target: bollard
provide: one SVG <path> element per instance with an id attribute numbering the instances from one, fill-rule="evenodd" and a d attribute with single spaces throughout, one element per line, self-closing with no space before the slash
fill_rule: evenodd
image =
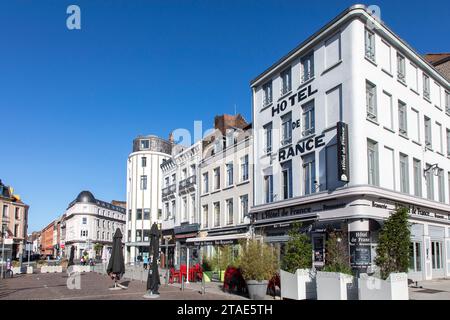
<path id="1" fill-rule="evenodd" d="M 183 291 L 184 291 L 184 275 L 182 275 L 181 280 L 181 286 L 180 290 Z"/>
<path id="2" fill-rule="evenodd" d="M 205 278 L 206 277 L 202 276 L 201 291 L 202 296 L 203 295 L 206 294 L 205 282 Z"/>

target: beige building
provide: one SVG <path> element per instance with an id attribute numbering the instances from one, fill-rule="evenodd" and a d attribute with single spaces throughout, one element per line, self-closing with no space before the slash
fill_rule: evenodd
<path id="1" fill-rule="evenodd" d="M 26 242 L 27 234 L 28 212 L 29 206 L 21 201 L 20 197 L 14 194 L 12 188 L 3 184 L 0 179 L 0 204 L 1 214 L 0 218 L 2 229 L 2 234 L 3 236 L 0 241 L 5 243 L 1 243 L 0 249 L 0 253 L 3 246 L 5 259 L 10 258 L 14 259 L 19 257 L 19 254 L 24 252 Z"/>

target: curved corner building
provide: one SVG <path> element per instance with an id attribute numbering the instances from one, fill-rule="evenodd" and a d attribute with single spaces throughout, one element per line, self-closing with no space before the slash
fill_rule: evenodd
<path id="1" fill-rule="evenodd" d="M 133 142 L 133 152 L 129 155 L 127 163 L 127 209 L 126 232 L 125 238 L 126 242 L 125 259 L 127 263 L 132 263 L 142 259 L 148 255 L 149 236 L 150 228 L 153 222 L 161 223 L 161 193 L 160 195 L 161 171 L 160 166 L 163 160 L 170 157 L 172 146 L 171 142 L 156 136 L 138 136 Z"/>

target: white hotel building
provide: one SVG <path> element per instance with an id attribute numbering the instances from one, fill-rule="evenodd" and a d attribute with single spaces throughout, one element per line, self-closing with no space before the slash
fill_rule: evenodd
<path id="1" fill-rule="evenodd" d="M 283 250 L 288 231 L 294 221 L 303 221 L 305 229 L 311 233 L 314 250 L 314 264 L 320 267 L 324 262 L 324 244 L 328 228 L 348 232 L 351 263 L 356 268 L 371 268 L 374 264 L 378 232 L 384 221 L 396 206 L 405 206 L 410 209 L 411 235 L 411 261 L 409 278 L 414 279 L 429 279 L 450 276 L 450 127 L 449 82 L 407 44 L 381 22 L 375 21 L 361 4 L 346 10 L 252 81 L 254 142 L 254 205 L 251 210 L 255 232 Z"/>
<path id="2" fill-rule="evenodd" d="M 128 156 L 127 167 L 127 193 L 126 208 L 127 212 L 126 227 L 126 233 L 125 237 L 126 241 L 125 260 L 126 263 L 133 263 L 139 260 L 141 261 L 150 254 L 148 252 L 150 237 L 150 228 L 155 221 L 160 226 L 162 215 L 161 184 L 161 179 L 162 175 L 160 166 L 164 160 L 170 157 L 172 146 L 171 142 L 152 135 L 148 136 L 140 136 L 133 140 L 133 152 Z"/>
<path id="3" fill-rule="evenodd" d="M 82 191 L 75 200 L 70 203 L 65 213 L 65 225 L 66 229 L 65 240 L 65 251 L 67 258 L 73 245 L 75 248 L 75 259 L 79 259 L 84 251 L 88 252 L 90 258 L 95 258 L 95 252 L 94 245 L 98 243 L 106 246 L 109 250 L 112 249 L 113 235 L 118 227 L 124 233 L 125 221 L 125 209 L 107 202 L 96 199 L 92 193 L 88 191 Z"/>

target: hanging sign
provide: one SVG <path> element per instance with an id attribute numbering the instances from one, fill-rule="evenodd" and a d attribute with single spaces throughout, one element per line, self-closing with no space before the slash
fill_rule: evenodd
<path id="1" fill-rule="evenodd" d="M 338 172 L 338 177 L 339 181 L 345 182 L 349 182 L 349 171 L 348 136 L 348 125 L 343 122 L 337 122 L 337 150 Z"/>

